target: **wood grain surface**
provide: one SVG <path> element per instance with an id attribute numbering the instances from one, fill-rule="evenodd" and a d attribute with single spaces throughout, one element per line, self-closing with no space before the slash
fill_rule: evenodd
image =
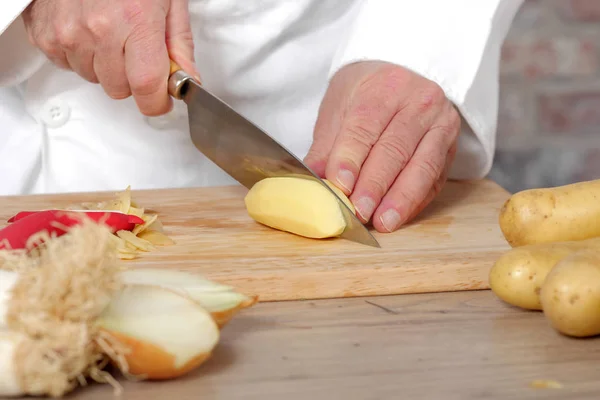
<path id="1" fill-rule="evenodd" d="M 198 370 L 179 380 L 159 383 L 149 382 L 123 383 L 125 391 L 118 400 L 168 399 L 187 400 L 203 399 L 252 400 L 321 400 L 341 399 L 372 400 L 409 399 L 413 400 L 528 399 L 599 399 L 600 389 L 597 367 L 600 361 L 600 339 L 577 340 L 564 337 L 552 330 L 541 313 L 524 311 L 502 304 L 489 290 L 465 292 L 273 303 L 264 303 L 245 311 L 224 328 L 221 341 L 212 358 Z M 69 398 L 75 400 L 111 400 L 113 391 L 109 386 L 94 385 L 79 390 Z M 537 389 L 530 386 L 534 380 L 554 380 L 563 386 L 559 389 Z"/>
<path id="2" fill-rule="evenodd" d="M 247 190 L 240 186 L 167 190 L 133 191 L 133 198 L 140 205 L 158 212 L 167 232 L 178 244 L 142 254 L 139 259 L 126 262 L 134 266 L 175 268 L 199 272 L 214 280 L 233 285 L 240 291 L 259 295 L 262 301 L 308 299 L 469 290 L 488 288 L 488 272 L 496 258 L 508 248 L 497 223 L 499 209 L 510 194 L 493 182 L 485 180 L 470 182 L 449 182 L 439 197 L 413 222 L 395 233 L 375 234 L 383 248 L 375 248 L 340 239 L 314 240 L 271 229 L 254 222 L 247 214 L 242 200 Z M 5 221 L 17 211 L 63 207 L 73 202 L 102 200 L 113 197 L 113 193 L 84 193 L 0 198 L 0 220 Z"/>

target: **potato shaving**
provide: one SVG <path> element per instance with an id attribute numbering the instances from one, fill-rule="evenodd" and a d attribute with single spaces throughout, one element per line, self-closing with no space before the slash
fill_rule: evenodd
<path id="1" fill-rule="evenodd" d="M 535 380 L 530 383 L 531 388 L 542 389 L 559 389 L 563 387 L 563 386 L 560 382 L 553 380 Z"/>
<path id="2" fill-rule="evenodd" d="M 68 210 L 85 210 L 92 211 L 96 210 L 117 211 L 136 216 L 144 220 L 144 223 L 135 226 L 132 232 L 126 231 L 118 231 L 114 236 L 113 240 L 120 243 L 115 243 L 118 257 L 123 260 L 129 260 L 137 258 L 139 252 L 149 252 L 156 249 L 157 246 L 169 246 L 175 244 L 174 240 L 166 235 L 162 224 L 157 213 L 149 212 L 144 208 L 134 202 L 131 196 L 131 189 L 129 185 L 124 191 L 116 193 L 117 198 L 97 203 L 90 203 L 72 204 L 65 208 Z"/>

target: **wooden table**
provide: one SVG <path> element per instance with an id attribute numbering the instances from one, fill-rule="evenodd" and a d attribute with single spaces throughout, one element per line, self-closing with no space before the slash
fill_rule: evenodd
<path id="1" fill-rule="evenodd" d="M 168 231 L 180 245 L 151 253 L 139 260 L 139 266 L 168 265 L 195 270 L 270 300 L 239 314 L 224 330 L 219 346 L 211 359 L 198 370 L 182 379 L 160 383 L 123 383 L 125 391 L 121 399 L 142 400 L 146 398 L 176 400 L 197 399 L 292 400 L 461 399 L 600 399 L 599 365 L 600 353 L 598 339 L 576 340 L 564 337 L 552 330 L 541 313 L 514 309 L 499 301 L 489 290 L 451 293 L 447 291 L 487 288 L 487 271 L 497 256 L 508 248 L 496 226 L 497 211 L 508 194 L 490 182 L 449 184 L 430 209 L 427 218 L 391 236 L 382 236 L 389 275 L 373 274 L 380 266 L 368 264 L 361 270 L 350 265 L 360 254 L 349 256 L 336 274 L 321 271 L 322 251 L 333 261 L 340 254 L 374 251 L 339 240 L 317 247 L 303 239 L 257 226 L 245 213 L 239 189 L 207 189 L 137 192 L 135 197 L 145 206 L 158 210 Z M 98 194 L 67 195 L 0 198 L 2 221 L 19 210 L 55 206 L 60 207 L 72 202 L 98 200 Z M 238 243 L 260 242 L 255 258 L 228 269 L 211 261 L 211 256 L 233 260 L 232 249 L 241 248 L 248 259 L 248 248 Z M 78 400 L 112 399 L 112 388 L 107 385 L 93 385 L 68 396 Z M 272 247 L 284 241 L 288 244 L 270 271 L 262 260 L 265 243 Z M 560 389 L 536 389 L 529 386 L 535 380 L 556 380 L 564 386 Z M 380 282 L 353 279 L 349 271 L 363 271 L 364 276 L 379 278 Z M 299 290 L 307 276 L 314 276 L 312 291 Z M 394 292 L 404 295 L 355 298 L 355 294 L 378 295 Z M 348 298 L 323 300 L 299 300 L 304 298 L 335 297 L 340 295 Z M 443 292 L 424 294 L 405 294 L 415 290 Z M 360 290 L 345 290 L 357 281 L 362 285 Z M 304 253 L 317 258 L 307 263 Z"/>
<path id="2" fill-rule="evenodd" d="M 141 400 L 146 398 L 175 400 L 200 399 L 275 399 L 279 400 L 354 399 L 366 400 L 385 399 L 600 399 L 600 380 L 598 376 L 600 349 L 598 339 L 577 340 L 563 337 L 550 328 L 541 313 L 522 311 L 503 304 L 488 290 L 481 291 L 325 300 L 263 303 L 243 313 L 224 329 L 222 341 L 212 359 L 197 371 L 180 380 L 161 383 L 125 383 L 122 399 Z M 111 387 L 98 385 L 80 390 L 70 398 L 85 400 L 111 399 Z M 529 386 L 535 380 L 556 380 L 564 386 L 560 389 L 537 389 Z"/>

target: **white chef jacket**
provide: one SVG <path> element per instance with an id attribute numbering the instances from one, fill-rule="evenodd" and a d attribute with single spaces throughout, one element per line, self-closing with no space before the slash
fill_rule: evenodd
<path id="1" fill-rule="evenodd" d="M 332 75 L 345 64 L 364 59 L 379 59 L 402 65 L 438 83 L 461 112 L 463 123 L 456 160 L 450 175 L 454 179 L 483 178 L 490 170 L 494 154 L 498 99 L 498 69 L 500 48 L 521 0 L 189 0 L 198 67 L 206 87 L 273 136 L 302 159 L 310 147 L 319 104 Z M 190 142 L 186 103 L 175 101 L 173 112 L 161 117 L 145 117 L 138 111 L 132 98 L 117 101 L 109 98 L 100 86 L 88 82 L 74 73 L 56 68 L 36 49 L 29 44 L 20 15 L 31 0 L 0 1 L 0 183 L 0 195 L 109 190 L 120 190 L 129 185 L 137 189 L 237 184 L 234 180 L 202 155 Z"/>

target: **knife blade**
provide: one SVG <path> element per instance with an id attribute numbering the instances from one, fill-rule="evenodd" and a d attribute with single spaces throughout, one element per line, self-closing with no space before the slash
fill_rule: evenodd
<path id="1" fill-rule="evenodd" d="M 345 239 L 375 247 L 380 247 L 379 243 L 348 207 L 326 183 L 298 158 L 282 145 L 265 132 L 206 89 L 178 66 L 175 62 L 171 61 L 170 77 L 168 83 L 169 94 L 176 99 L 184 101 L 187 105 L 191 139 L 197 149 L 242 185 L 249 189 L 257 182 L 267 177 L 282 176 L 294 176 L 317 181 L 329 191 L 337 200 L 346 222 L 346 228 L 340 236 Z"/>

